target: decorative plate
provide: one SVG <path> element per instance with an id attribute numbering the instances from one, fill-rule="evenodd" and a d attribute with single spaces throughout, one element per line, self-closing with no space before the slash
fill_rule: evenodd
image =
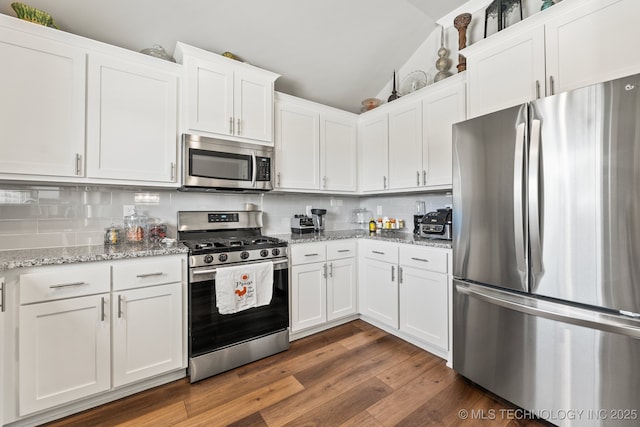
<path id="1" fill-rule="evenodd" d="M 428 81 L 428 75 L 423 71 L 418 70 L 412 72 L 408 75 L 404 79 L 401 84 L 399 90 L 399 94 L 402 96 L 406 95 L 422 88 L 426 86 Z"/>

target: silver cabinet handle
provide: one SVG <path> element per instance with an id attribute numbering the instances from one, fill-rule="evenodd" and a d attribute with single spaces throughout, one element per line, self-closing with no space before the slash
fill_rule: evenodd
<path id="1" fill-rule="evenodd" d="M 124 317 L 123 303 L 125 300 L 123 296 L 119 294 L 118 299 L 118 318 L 120 318 Z"/>
<path id="2" fill-rule="evenodd" d="M 327 265 L 326 262 L 323 266 L 323 278 L 327 279 Z"/>
<path id="3" fill-rule="evenodd" d="M 550 95 L 554 95 L 555 90 L 554 77 L 552 76 L 549 77 L 550 87 Z"/>
<path id="4" fill-rule="evenodd" d="M 333 263 L 330 263 L 329 266 L 329 277 L 333 277 Z"/>
<path id="5" fill-rule="evenodd" d="M 423 185 L 426 185 L 427 177 L 427 171 L 425 170 L 423 170 Z"/>
<path id="6" fill-rule="evenodd" d="M 383 176 L 383 189 L 387 189 L 387 177 L 385 176 Z"/>
<path id="7" fill-rule="evenodd" d="M 85 285 L 88 283 L 81 281 L 83 282 L 74 282 L 61 284 L 51 285 L 50 288 L 53 289 L 63 288 L 72 287 L 76 287 Z"/>
<path id="8" fill-rule="evenodd" d="M 176 177 L 176 164 L 173 162 L 171 162 L 170 165 L 170 179 L 171 181 L 175 181 Z"/>
<path id="9" fill-rule="evenodd" d="M 429 260 L 421 258 L 413 257 L 410 258 L 415 261 L 426 262 L 427 262 L 428 264 Z"/>
<path id="10" fill-rule="evenodd" d="M 403 283 L 403 271 L 402 267 L 399 266 L 398 269 L 398 283 L 401 284 Z"/>
<path id="11" fill-rule="evenodd" d="M 0 300 L 1 298 L 0 307 L 0 312 L 5 312 L 6 308 L 5 299 L 5 283 L 3 278 L 1 281 L 0 279 Z"/>
<path id="12" fill-rule="evenodd" d="M 106 300 L 105 297 L 101 297 L 101 322 L 104 322 L 105 320 L 106 313 L 105 312 L 105 304 Z"/>
<path id="13" fill-rule="evenodd" d="M 391 281 L 394 282 L 395 280 L 395 266 L 391 266 Z"/>
<path id="14" fill-rule="evenodd" d="M 233 117 L 229 117 L 229 134 L 233 134 Z"/>
<path id="15" fill-rule="evenodd" d="M 327 183 L 327 177 L 325 176 L 323 176 L 322 180 L 323 182 L 322 187 L 325 188 L 327 187 L 326 181 Z"/>
<path id="16" fill-rule="evenodd" d="M 82 171 L 82 155 L 78 153 L 76 153 L 75 161 L 76 173 L 74 173 L 78 176 L 80 176 Z"/>
<path id="17" fill-rule="evenodd" d="M 420 186 L 420 172 L 418 171 L 416 172 L 417 176 L 417 186 Z"/>
<path id="18" fill-rule="evenodd" d="M 280 187 L 281 179 L 281 175 L 279 171 L 277 174 L 277 187 Z"/>
<path id="19" fill-rule="evenodd" d="M 379 251 L 371 251 L 372 253 L 380 255 L 384 255 L 386 253 Z"/>
<path id="20" fill-rule="evenodd" d="M 237 123 L 236 134 L 239 135 L 241 134 L 241 121 L 239 117 L 237 120 Z"/>
<path id="21" fill-rule="evenodd" d="M 320 254 L 316 253 L 309 253 L 311 254 L 307 254 L 303 255 L 306 257 L 317 256 Z"/>
<path id="22" fill-rule="evenodd" d="M 540 81 L 538 80 L 537 79 L 535 83 L 536 89 L 536 99 L 540 99 Z"/>
<path id="23" fill-rule="evenodd" d="M 339 252 L 337 253 L 343 253 L 352 251 L 349 249 L 342 249 L 337 251 Z"/>
<path id="24" fill-rule="evenodd" d="M 149 277 L 160 276 L 164 274 L 163 272 L 153 272 L 155 273 L 150 273 L 140 274 L 135 277 L 139 278 L 145 278 Z"/>

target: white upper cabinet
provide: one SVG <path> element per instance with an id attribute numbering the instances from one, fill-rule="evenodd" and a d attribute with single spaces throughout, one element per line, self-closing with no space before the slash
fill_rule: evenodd
<path id="1" fill-rule="evenodd" d="M 357 115 L 332 109 L 328 107 L 298 98 L 278 93 L 276 99 L 275 128 L 276 172 L 275 187 L 282 190 L 306 190 L 336 192 L 355 192 L 357 188 Z"/>
<path id="2" fill-rule="evenodd" d="M 274 82 L 280 75 L 194 47 L 178 42 L 176 46 L 176 59 L 185 66 L 186 120 L 186 131 L 212 136 L 223 136 L 230 139 L 249 142 L 273 144 Z"/>
<path id="3" fill-rule="evenodd" d="M 536 99 L 584 86 L 640 72 L 640 51 L 629 48 L 626 42 L 635 39 L 636 18 L 640 12 L 640 3 L 635 0 L 590 0 L 581 2 L 562 2 L 490 37 L 466 48 L 461 53 L 466 56 L 469 88 L 468 115 L 473 117 Z"/>
<path id="4" fill-rule="evenodd" d="M 389 145 L 388 154 L 389 182 L 388 189 L 399 189 L 414 188 L 420 185 L 422 166 L 422 111 L 420 99 L 407 104 L 403 104 L 399 109 L 396 105 L 390 104 L 389 115 Z"/>
<path id="5" fill-rule="evenodd" d="M 387 189 L 389 176 L 388 155 L 389 145 L 388 120 L 388 116 L 386 112 L 373 111 L 360 119 L 360 141 L 361 153 L 360 172 L 361 176 L 360 181 L 360 190 L 363 192 L 375 192 Z"/>
<path id="6" fill-rule="evenodd" d="M 3 178 L 47 180 L 51 177 L 77 177 L 83 175 L 85 120 L 85 84 L 86 50 L 10 28 L 0 27 L 0 55 L 3 59 L 0 70 L 0 125 L 2 140 L 0 147 L 0 174 Z"/>
<path id="7" fill-rule="evenodd" d="M 119 58 L 91 53 L 89 57 L 88 74 L 87 163 L 87 177 L 121 180 L 146 181 L 157 183 L 176 183 L 178 101 L 178 70 L 170 71 L 173 64 L 167 64 L 169 69 L 153 68 Z"/>

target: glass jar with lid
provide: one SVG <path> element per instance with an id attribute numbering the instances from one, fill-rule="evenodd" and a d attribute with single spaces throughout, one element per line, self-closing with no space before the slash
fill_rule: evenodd
<path id="1" fill-rule="evenodd" d="M 140 214 L 136 211 L 134 211 L 133 215 L 125 216 L 124 220 L 125 228 L 125 235 L 127 243 L 143 243 L 147 237 L 148 227 L 148 223 L 147 216 Z"/>

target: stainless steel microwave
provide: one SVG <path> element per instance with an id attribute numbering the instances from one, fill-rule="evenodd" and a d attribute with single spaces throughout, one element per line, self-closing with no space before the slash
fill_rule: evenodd
<path id="1" fill-rule="evenodd" d="M 183 134 L 182 149 L 182 191 L 208 191 L 221 190 L 244 191 L 268 191 L 273 189 L 271 180 L 273 163 L 273 147 L 229 141 L 188 134 Z"/>

